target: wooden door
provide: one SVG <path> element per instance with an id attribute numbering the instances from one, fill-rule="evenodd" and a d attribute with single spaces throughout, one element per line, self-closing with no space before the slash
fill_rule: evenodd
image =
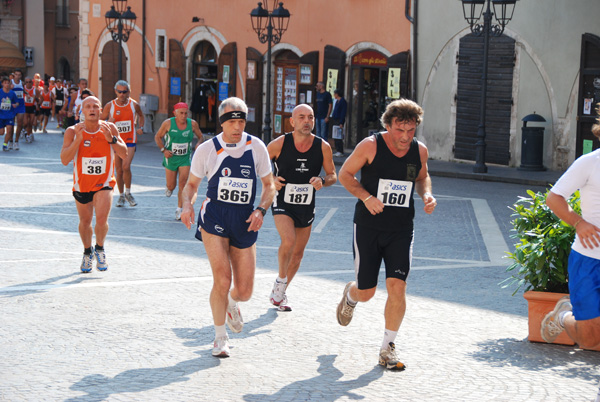
<path id="1" fill-rule="evenodd" d="M 579 97 L 577 119 L 576 158 L 600 147 L 600 141 L 591 133 L 591 128 L 597 121 L 598 114 L 597 109 L 600 102 L 600 37 L 587 33 L 582 35 L 581 57 L 580 62 Z"/>
<path id="2" fill-rule="evenodd" d="M 246 126 L 246 131 L 251 134 L 256 136 L 264 140 L 262 127 L 263 117 L 262 101 L 263 97 L 262 85 L 263 79 L 263 71 L 262 54 L 254 48 L 248 47 L 246 50 L 246 57 L 247 63 L 245 71 L 246 87 L 246 102 L 249 109 L 249 114 Z"/>
<path id="3" fill-rule="evenodd" d="M 512 103 L 513 74 L 515 57 L 515 40 L 504 35 L 490 38 L 488 64 L 488 74 L 486 130 L 486 162 L 504 165 L 508 165 L 510 160 L 510 130 Z M 477 140 L 477 132 L 480 118 L 481 82 L 483 63 L 483 38 L 470 34 L 460 40 L 458 63 L 457 107 L 456 122 L 456 132 L 454 154 L 457 159 L 475 160 L 475 144 Z"/>
<path id="4" fill-rule="evenodd" d="M 101 82 L 100 84 L 102 89 L 102 104 L 104 105 L 115 98 L 114 84 L 118 81 L 118 51 L 120 50 L 118 42 L 111 41 L 106 43 L 102 51 L 101 57 L 102 67 L 102 76 L 99 78 Z M 127 63 L 124 51 L 121 48 L 122 62 L 122 69 L 123 79 L 126 79 L 126 65 Z"/>
<path id="5" fill-rule="evenodd" d="M 181 43 L 175 39 L 169 39 L 169 79 L 168 112 L 170 116 L 175 104 L 181 102 L 186 102 L 186 98 L 185 61 L 185 56 L 183 47 Z M 174 85 L 173 78 L 179 79 L 178 80 L 179 85 Z M 173 94 L 178 91 L 180 95 Z"/>

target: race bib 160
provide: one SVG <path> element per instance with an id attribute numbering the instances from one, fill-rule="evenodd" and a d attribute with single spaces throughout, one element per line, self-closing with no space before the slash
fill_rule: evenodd
<path id="1" fill-rule="evenodd" d="M 400 207 L 409 208 L 410 199 L 412 192 L 413 182 L 384 179 L 379 179 L 377 194 L 377 198 L 386 206 Z"/>

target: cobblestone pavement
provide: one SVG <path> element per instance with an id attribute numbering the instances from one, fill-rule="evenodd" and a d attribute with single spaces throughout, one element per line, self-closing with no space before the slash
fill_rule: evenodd
<path id="1" fill-rule="evenodd" d="M 403 372 L 386 372 L 376 364 L 383 331 L 384 286 L 369 303 L 358 304 L 353 322 L 347 327 L 339 327 L 334 314 L 345 283 L 353 279 L 351 232 L 354 200 L 339 184 L 317 193 L 317 217 L 301 269 L 288 292 L 293 312 L 277 312 L 267 300 L 277 271 L 278 236 L 270 213 L 259 236 L 256 279 L 253 299 L 240 305 L 246 324 L 241 334 L 231 334 L 232 358 L 219 360 L 210 356 L 214 334 L 208 299 L 212 278 L 202 244 L 174 216 L 177 198 L 164 196 L 164 175 L 160 154 L 147 133 L 140 143 L 133 165 L 133 190 L 139 206 L 112 209 L 106 249 L 110 268 L 106 273 L 79 274 L 82 249 L 77 230 L 78 220 L 71 192 L 72 166 L 62 166 L 58 158 L 63 136 L 53 129 L 49 134 L 36 134 L 36 141 L 0 155 L 3 177 L 0 194 L 0 401 L 379 401 L 592 401 L 597 391 L 600 354 L 571 347 L 528 343 L 525 299 L 497 285 L 506 277 L 503 254 L 510 246 L 507 205 L 526 193 L 523 186 L 445 178 L 433 178 L 439 205 L 435 215 L 426 216 L 418 199 L 413 269 L 408 281 L 408 310 L 397 340 L 398 352 L 408 368 Z"/>

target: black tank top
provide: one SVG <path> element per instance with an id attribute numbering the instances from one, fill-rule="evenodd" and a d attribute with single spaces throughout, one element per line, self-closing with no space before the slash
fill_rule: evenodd
<path id="1" fill-rule="evenodd" d="M 361 200 L 358 201 L 355 208 L 354 223 L 385 231 L 413 231 L 414 205 L 413 195 L 415 181 L 418 176 L 422 166 L 419 151 L 418 141 L 413 139 L 407 154 L 399 158 L 390 151 L 381 133 L 375 134 L 377 146 L 376 154 L 371 164 L 364 165 L 361 171 L 361 184 L 373 197 L 377 197 L 386 205 L 382 213 L 372 216 Z"/>
<path id="2" fill-rule="evenodd" d="M 315 189 L 310 185 L 310 196 L 311 202 L 307 204 L 302 204 L 306 196 L 299 192 L 291 193 L 292 187 L 290 184 L 307 184 L 312 177 L 319 176 L 323 164 L 322 139 L 313 135 L 313 145 L 304 153 L 298 151 L 294 143 L 293 133 L 289 133 L 284 135 L 284 140 L 279 157 L 274 162 L 275 172 L 275 176 L 280 176 L 284 178 L 286 185 L 277 193 L 276 205 L 284 205 L 289 208 L 291 206 L 303 208 L 310 208 L 314 209 L 315 203 Z M 291 187 L 286 189 L 287 185 Z"/>

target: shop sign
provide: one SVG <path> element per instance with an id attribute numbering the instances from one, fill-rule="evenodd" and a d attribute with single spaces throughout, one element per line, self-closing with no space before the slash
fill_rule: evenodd
<path id="1" fill-rule="evenodd" d="M 352 57 L 352 64 L 355 65 L 373 66 L 378 67 L 387 67 L 387 58 L 382 54 L 376 51 L 371 50 L 367 50 L 357 54 Z"/>

